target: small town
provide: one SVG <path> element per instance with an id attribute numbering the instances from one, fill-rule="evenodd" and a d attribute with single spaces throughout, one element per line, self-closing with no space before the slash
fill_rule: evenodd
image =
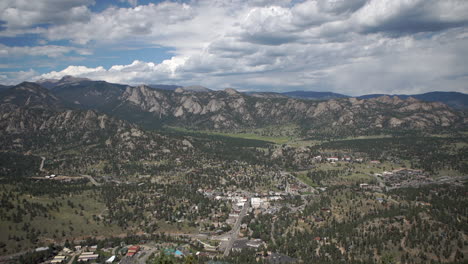
<path id="1" fill-rule="evenodd" d="M 31 0 L 1 0 L 0 5 L 0 264 L 398 264 L 468 264 L 468 0 Z"/>

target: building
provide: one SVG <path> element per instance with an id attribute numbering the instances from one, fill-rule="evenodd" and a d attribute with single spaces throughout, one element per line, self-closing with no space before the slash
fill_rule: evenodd
<path id="1" fill-rule="evenodd" d="M 116 257 L 115 255 L 113 256 L 112 256 L 108 259 L 107 259 L 105 263 L 113 263 L 115 261 Z"/>
<path id="2" fill-rule="evenodd" d="M 98 254 L 94 254 L 94 252 L 84 252 L 78 257 L 78 261 L 81 262 L 86 262 L 90 260 L 94 260 L 98 259 L 99 255 Z"/>
<path id="3" fill-rule="evenodd" d="M 65 256 L 57 255 L 58 256 L 55 256 L 53 260 L 52 259 L 50 263 L 63 263 L 65 260 Z"/>
<path id="4" fill-rule="evenodd" d="M 251 198 L 251 204 L 252 208 L 257 209 L 261 207 L 262 203 L 263 202 L 261 198 L 256 197 L 252 197 L 254 198 Z"/>
<path id="5" fill-rule="evenodd" d="M 260 239 L 256 239 L 252 240 L 250 240 L 245 244 L 249 247 L 256 248 L 262 247 L 260 246 L 264 245 L 263 241 Z"/>
<path id="6" fill-rule="evenodd" d="M 126 256 L 131 257 L 135 255 L 139 250 L 140 252 L 140 246 L 135 245 L 130 247 L 129 246 Z"/>
<path id="7" fill-rule="evenodd" d="M 260 239 L 249 240 L 247 239 L 240 239 L 238 240 L 237 240 L 233 243 L 232 250 L 236 252 L 239 252 L 245 249 L 253 249 L 251 248 L 257 249 L 265 245 L 263 241 Z"/>
<path id="8" fill-rule="evenodd" d="M 35 252 L 39 252 L 49 250 L 49 247 L 40 247 L 38 248 L 37 249 L 36 247 Z"/>
<path id="9" fill-rule="evenodd" d="M 337 157 L 330 157 L 326 158 L 327 160 L 327 161 L 331 162 L 335 162 L 339 161 L 339 158 Z"/>

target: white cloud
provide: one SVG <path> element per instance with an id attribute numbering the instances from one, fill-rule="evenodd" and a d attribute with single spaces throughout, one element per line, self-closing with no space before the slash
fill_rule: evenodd
<path id="1" fill-rule="evenodd" d="M 85 44 L 91 41 L 97 41 L 106 42 L 123 40 L 129 38 L 148 40 L 147 36 L 155 36 L 164 37 L 171 33 L 171 26 L 193 18 L 194 14 L 193 10 L 189 5 L 170 2 L 163 2 L 159 4 L 150 4 L 143 6 L 139 6 L 132 8 L 120 8 L 112 7 L 92 16 L 86 21 L 77 22 L 69 25 L 58 25 L 49 29 L 47 33 L 47 37 L 52 40 L 68 39 L 81 44 Z"/>
<path id="2" fill-rule="evenodd" d="M 457 26 L 468 24 L 468 1 L 448 0 L 444 1 L 440 0 L 371 0 L 353 15 L 349 22 L 351 24 L 355 23 L 360 31 L 368 32 L 387 31 L 400 34 L 403 33 L 410 33 L 428 31 L 436 31 Z"/>
<path id="3" fill-rule="evenodd" d="M 327 90 L 353 95 L 369 93 L 416 93 L 432 90 L 452 90 L 465 91 L 467 71 L 466 64 L 468 60 L 468 38 L 465 30 L 452 30 L 442 34 L 434 35 L 429 39 L 419 39 L 408 35 L 397 38 L 374 34 L 365 36 L 357 35 L 346 42 L 301 44 L 293 43 L 276 46 L 265 46 L 261 49 L 257 49 L 257 45 L 239 41 L 219 39 L 201 53 L 185 57 L 176 56 L 160 63 L 135 61 L 127 65 L 115 65 L 106 70 L 102 67 L 92 68 L 71 66 L 61 71 L 44 74 L 40 78 L 60 78 L 66 75 L 70 75 L 127 84 L 154 83 L 174 83 L 182 85 L 200 84 L 215 89 L 230 87 L 254 90 L 292 90 L 296 89 Z"/>
<path id="4" fill-rule="evenodd" d="M 243 89 L 270 89 L 285 90 L 298 89 L 325 90 L 353 94 L 372 92 L 439 90 L 462 90 L 466 80 L 459 76 L 468 76 L 467 62 L 468 58 L 467 41 L 468 2 L 459 0 L 315 0 L 297 1 L 279 0 L 275 1 L 255 0 L 201 0 L 186 2 L 166 2 L 123 8 L 111 7 L 101 12 L 84 15 L 84 19 L 70 19 L 64 24 L 55 23 L 47 28 L 36 29 L 48 40 L 68 40 L 89 47 L 108 47 L 112 49 L 133 44 L 170 47 L 173 58 L 160 62 L 155 62 L 149 57 L 144 61 L 136 60 L 129 64 L 115 65 L 106 69 L 102 67 L 92 68 L 80 66 L 71 66 L 61 71 L 55 71 L 41 76 L 47 78 L 59 78 L 65 75 L 72 75 L 132 84 L 143 83 L 154 83 L 201 84 L 215 89 L 230 86 Z M 58 56 L 72 51 L 58 48 L 56 52 L 46 56 Z M 87 2 L 74 0 L 74 6 L 85 6 Z M 33 55 L 40 51 L 25 51 L 18 52 Z"/>
<path id="5" fill-rule="evenodd" d="M 90 18 L 91 13 L 87 6 L 94 3 L 94 0 L 69 0 L 65 1 L 61 0 L 36 0 L 32 1 L 26 0 L 3 0 L 0 4 L 0 19 L 6 22 L 7 29 L 14 29 L 30 27 L 39 24 L 64 24 L 79 21 L 85 21 Z"/>
<path id="6" fill-rule="evenodd" d="M 45 56 L 53 58 L 61 57 L 72 52 L 74 52 L 80 55 L 92 55 L 91 51 L 87 49 L 70 47 L 66 46 L 49 45 L 41 46 L 16 46 L 12 47 L 0 44 L 0 57 L 6 57 L 29 56 Z"/>
<path id="7" fill-rule="evenodd" d="M 21 82 L 26 81 L 31 81 L 36 77 L 38 76 L 38 72 L 32 69 L 27 70 L 29 71 L 8 72 L 0 72 L 0 83 L 6 85 L 15 85 Z"/>
<path id="8" fill-rule="evenodd" d="M 184 65 L 186 58 L 179 57 L 175 57 L 170 60 L 166 60 L 158 64 L 151 62 L 145 62 L 136 60 L 128 65 L 115 65 L 107 69 L 101 66 L 95 68 L 91 68 L 83 66 L 69 66 L 65 69 L 59 72 L 55 71 L 37 76 L 36 79 L 44 78 L 45 79 L 59 79 L 65 76 L 70 75 L 78 77 L 85 77 L 98 80 L 105 80 L 111 82 L 133 84 L 148 83 L 155 80 L 181 80 L 178 77 L 178 69 Z"/>

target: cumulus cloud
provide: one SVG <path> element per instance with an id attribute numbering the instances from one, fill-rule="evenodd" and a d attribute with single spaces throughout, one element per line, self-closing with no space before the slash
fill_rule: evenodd
<path id="1" fill-rule="evenodd" d="M 32 69 L 27 70 L 29 71 L 8 72 L 0 72 L 0 83 L 6 85 L 15 85 L 21 82 L 26 81 L 31 81 L 36 78 L 37 78 L 38 74 L 38 72 Z"/>
<path id="2" fill-rule="evenodd" d="M 80 19 L 71 17 L 63 23 L 52 23 L 47 27 L 34 28 L 40 35 L 49 41 L 64 40 L 73 42 L 77 45 L 115 48 L 130 40 L 138 45 L 145 44 L 171 48 L 171 58 L 158 63 L 150 57 L 109 67 L 86 67 L 77 65 L 42 75 L 43 78 L 59 78 L 65 75 L 71 75 L 131 84 L 144 83 L 176 83 L 185 85 L 200 84 L 216 89 L 228 86 L 241 89 L 291 90 L 295 89 L 328 90 L 356 95 L 370 92 L 448 90 L 463 90 L 466 82 L 468 54 L 468 2 L 461 0 L 308 0 L 302 1 L 274 0 L 200 0 L 185 2 L 162 2 L 157 4 L 137 5 L 137 1 L 128 1 L 132 7 L 124 8 L 111 7 L 98 13 L 87 13 Z M 12 19 L 8 21 L 10 30 L 33 30 L 32 22 L 21 25 Z M 44 56 L 61 56 L 70 52 L 87 53 L 88 48 L 81 50 L 68 50 L 57 46 L 57 51 Z M 69 8 L 84 7 L 93 3 L 83 0 L 73 0 Z M 25 47 L 14 52 L 18 54 L 32 55 L 39 53 L 40 47 L 34 52 Z M 38 18 L 29 21 L 45 21 Z"/>
<path id="3" fill-rule="evenodd" d="M 459 26 L 466 25 L 468 21 L 468 3 L 465 1 L 453 0 L 449 1 L 429 0 L 404 0 L 380 1 L 372 0 L 354 14 L 350 21 L 352 23 L 356 23 L 356 25 L 361 32 L 390 32 L 396 34 L 405 34 L 409 33 L 437 31 Z"/>
<path id="4" fill-rule="evenodd" d="M 179 80 L 177 74 L 178 69 L 185 64 L 185 58 L 175 57 L 170 60 L 166 60 L 158 64 L 151 62 L 145 62 L 136 60 L 127 65 L 115 65 L 107 69 L 101 66 L 93 68 L 82 66 L 69 66 L 61 71 L 53 71 L 49 73 L 36 76 L 36 79 L 59 79 L 65 76 L 70 75 L 78 77 L 85 77 L 98 80 L 105 80 L 111 82 L 132 84 L 147 83 L 156 79 L 161 80 Z"/>
<path id="5" fill-rule="evenodd" d="M 91 13 L 87 6 L 94 3 L 94 0 L 69 0 L 65 1 L 59 0 L 37 0 L 33 1 L 23 0 L 5 0 L 0 3 L 0 20 L 4 21 L 6 29 L 13 29 L 24 28 L 42 24 L 48 24 L 55 25 L 88 20 L 91 15 Z"/>
<path id="6" fill-rule="evenodd" d="M 318 0 L 316 3 L 322 12 L 338 14 L 349 12 L 353 12 L 357 10 L 363 6 L 368 0 Z"/>
<path id="7" fill-rule="evenodd" d="M 91 41 L 119 41 L 130 37 L 134 38 L 150 36 L 154 36 L 163 37 L 171 33 L 170 26 L 179 24 L 183 21 L 192 19 L 194 15 L 193 9 L 189 5 L 181 3 L 165 2 L 158 4 L 150 4 L 143 6 L 139 6 L 132 8 L 120 8 L 112 7 L 105 10 L 101 13 L 92 15 L 89 20 L 76 22 L 68 25 L 58 25 L 50 28 L 47 32 L 47 37 L 52 40 L 68 39 L 81 44 L 85 44 Z"/>

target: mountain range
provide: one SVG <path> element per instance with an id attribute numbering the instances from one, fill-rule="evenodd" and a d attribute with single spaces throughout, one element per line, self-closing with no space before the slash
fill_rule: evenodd
<path id="1" fill-rule="evenodd" d="M 370 94 L 354 97 L 360 99 L 368 99 L 375 98 L 383 96 L 395 96 L 401 99 L 406 99 L 412 97 L 419 100 L 423 101 L 432 102 L 440 102 L 445 104 L 451 107 L 464 110 L 468 109 L 468 94 L 457 92 L 446 92 L 437 91 L 420 94 L 413 94 L 409 95 L 405 94 Z M 292 91 L 290 92 L 275 93 L 257 92 L 250 92 L 249 94 L 253 96 L 262 97 L 287 97 L 300 99 L 317 100 L 324 100 L 344 98 L 351 98 L 352 96 L 337 93 L 329 92 L 301 91 Z"/>
<path id="2" fill-rule="evenodd" d="M 203 87 L 178 87 L 174 89 L 156 89 L 147 85 L 133 86 L 69 77 L 65 77 L 60 80 L 49 80 L 36 83 L 22 83 L 0 93 L 1 111 L 7 115 L 3 118 L 4 128 L 10 131 L 14 128 L 25 126 L 29 121 L 25 116 L 17 120 L 12 120 L 11 109 L 27 109 L 28 113 L 41 110 L 43 116 L 45 112 L 53 114 L 78 111 L 91 111 L 98 116 L 103 115 L 151 129 L 172 126 L 207 130 L 230 131 L 271 127 L 283 127 L 287 125 L 295 125 L 302 136 L 323 137 L 339 137 L 416 131 L 423 132 L 435 132 L 465 129 L 468 122 L 465 113 L 452 108 L 442 103 L 421 101 L 413 97 L 405 97 L 384 95 L 366 99 L 347 97 L 325 100 L 311 100 L 299 99 L 273 93 L 242 93 L 230 88 L 216 92 Z M 40 121 L 34 128 L 41 127 Z"/>
<path id="3" fill-rule="evenodd" d="M 369 99 L 384 96 L 395 96 L 401 99 L 406 99 L 410 97 L 423 101 L 432 102 L 440 102 L 454 108 L 464 110 L 468 109 L 468 94 L 457 92 L 447 92 L 436 91 L 419 94 L 370 94 L 355 96 L 354 97 L 360 99 Z M 331 92 L 324 92 L 297 90 L 298 91 L 278 92 L 244 92 L 247 94 L 254 97 L 263 98 L 291 98 L 313 100 L 324 100 L 344 98 L 350 98 L 354 96 Z M 43 79 L 35 82 L 48 89 L 53 89 L 60 86 L 65 87 L 74 86 L 95 85 L 91 83 L 107 83 L 102 81 L 94 81 L 84 78 L 77 78 L 70 76 L 65 76 L 60 79 Z M 184 89 L 185 91 L 200 92 L 212 92 L 213 90 L 199 85 L 187 86 L 160 84 L 150 84 L 146 86 L 156 89 L 161 90 L 175 91 L 177 89 Z M 0 85 L 0 92 L 13 86 Z M 126 85 L 112 84 L 117 86 L 126 87 Z"/>
<path id="4" fill-rule="evenodd" d="M 434 91 L 436 92 L 431 92 L 420 94 L 407 95 L 403 94 L 391 95 L 396 96 L 402 99 L 406 99 L 412 97 L 423 101 L 434 102 L 441 102 L 450 106 L 454 108 L 460 109 L 464 109 L 464 110 L 468 109 L 468 94 L 457 92 L 446 92 Z M 360 99 L 367 99 L 379 97 L 385 94 L 370 94 L 357 97 Z"/>

